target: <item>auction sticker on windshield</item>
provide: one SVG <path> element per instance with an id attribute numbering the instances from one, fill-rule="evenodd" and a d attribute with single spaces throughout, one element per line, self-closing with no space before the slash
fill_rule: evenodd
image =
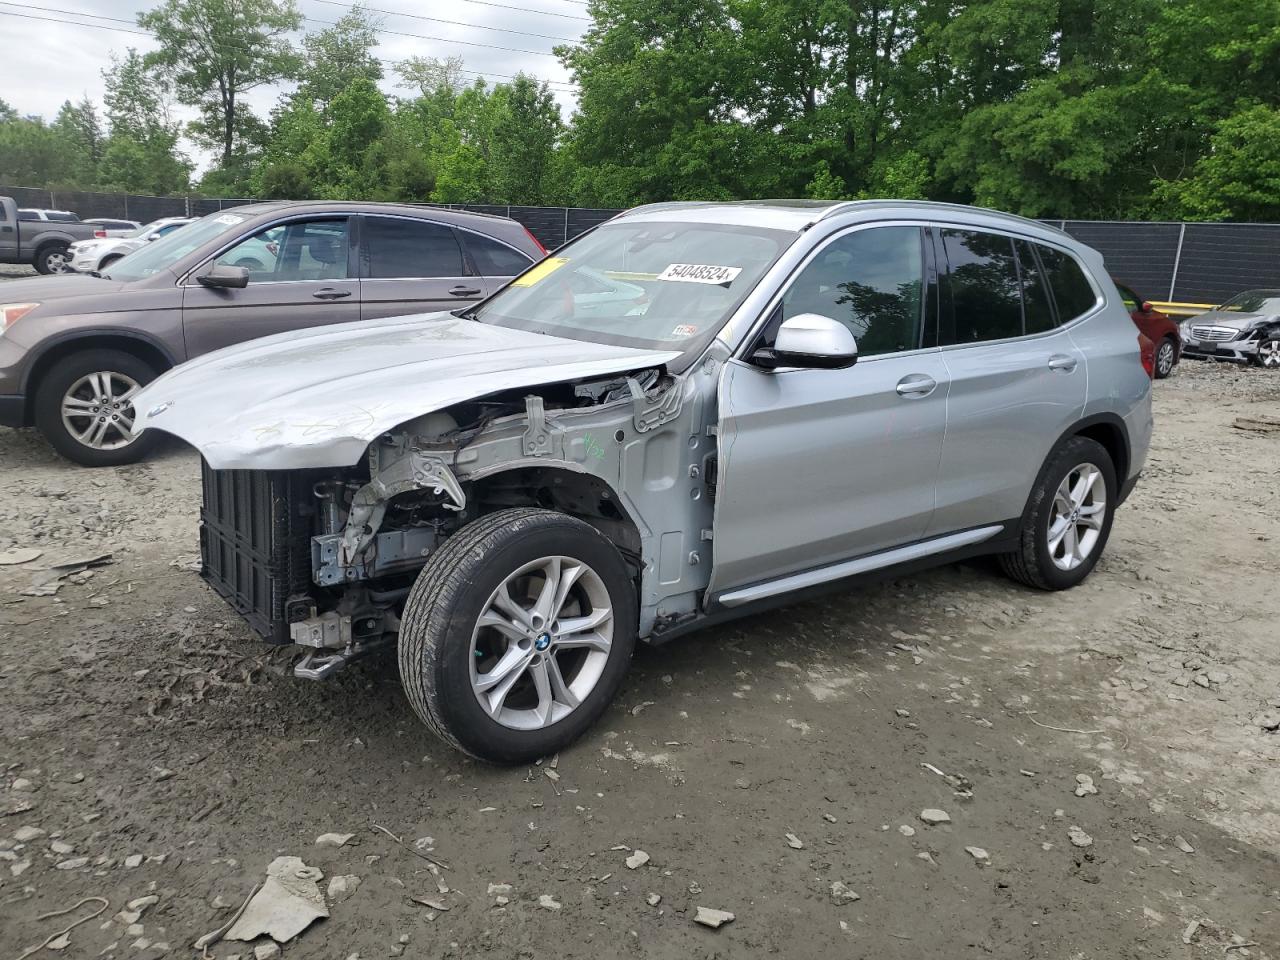
<path id="1" fill-rule="evenodd" d="M 531 287 L 570 261 L 568 257 L 548 257 L 511 282 L 512 287 Z"/>
<path id="2" fill-rule="evenodd" d="M 681 282 L 690 282 L 727 286 L 742 272 L 742 268 L 726 266 L 672 263 L 668 265 L 658 276 L 658 280 Z"/>

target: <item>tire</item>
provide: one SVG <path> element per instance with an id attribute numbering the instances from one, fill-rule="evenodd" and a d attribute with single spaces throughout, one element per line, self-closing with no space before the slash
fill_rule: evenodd
<path id="1" fill-rule="evenodd" d="M 1257 363 L 1265 369 L 1280 371 L 1280 336 L 1272 334 L 1264 336 L 1260 342 L 1257 357 Z"/>
<path id="2" fill-rule="evenodd" d="M 1105 548 L 1112 524 L 1118 488 L 1114 464 L 1105 448 L 1090 438 L 1075 436 L 1060 444 L 1048 458 L 1037 479 L 1020 524 L 1018 550 L 999 555 L 1001 567 L 1007 576 L 1027 586 L 1043 590 L 1062 590 L 1076 586 L 1088 576 Z M 1083 468 L 1091 468 L 1097 475 L 1083 508 L 1097 506 L 1098 484 L 1102 486 L 1101 519 L 1096 529 L 1085 528 L 1084 512 L 1075 523 L 1060 515 L 1064 512 L 1058 494 L 1067 477 L 1089 476 L 1078 472 Z M 1064 518 L 1075 530 L 1066 532 L 1051 550 L 1049 527 Z M 1083 551 L 1087 544 L 1084 558 L 1067 559 L 1066 554 L 1073 535 Z"/>
<path id="3" fill-rule="evenodd" d="M 124 439 L 123 421 L 98 420 L 104 432 L 101 445 L 93 446 L 90 442 L 94 436 L 94 413 L 105 412 L 85 404 L 105 383 L 112 392 L 112 404 L 134 383 L 140 388 L 159 375 L 153 367 L 137 357 L 119 350 L 93 349 L 71 355 L 58 361 L 39 383 L 35 392 L 34 423 L 59 454 L 80 465 L 92 467 L 112 466 L 136 462 L 148 454 L 159 440 L 158 432 L 149 431 L 127 442 L 118 442 Z M 119 407 L 110 406 L 107 416 L 126 417 L 133 410 L 127 402 L 121 402 Z M 63 411 L 64 400 L 75 401 L 77 411 L 64 420 Z M 87 436 L 88 441 L 79 440 L 79 435 Z"/>
<path id="4" fill-rule="evenodd" d="M 617 548 L 596 529 L 573 517 L 541 509 L 515 507 L 474 520 L 443 543 L 421 571 L 406 601 L 398 645 L 399 668 L 406 695 L 414 711 L 439 738 L 480 760 L 508 764 L 528 762 L 561 750 L 585 732 L 608 706 L 627 671 L 636 640 L 638 616 L 635 585 Z M 519 573 L 548 559 L 569 560 L 583 567 L 559 613 L 572 609 L 579 618 L 588 602 L 596 614 L 607 597 L 609 620 L 566 638 L 552 635 L 550 622 L 537 625 L 534 609 L 519 606 L 538 629 L 502 630 L 478 624 L 499 590 L 512 583 L 516 600 L 525 585 L 531 599 L 549 579 L 541 568 Z M 535 672 L 543 678 L 542 690 L 552 691 L 542 720 Z M 606 651 L 573 642 L 590 636 L 597 642 L 610 632 Z M 518 676 L 504 694 L 493 678 Z M 503 672 L 502 664 L 507 657 L 523 665 Z M 481 705 L 481 697 L 496 699 L 497 707 Z M 476 686 L 492 682 L 491 692 L 479 693 Z"/>
<path id="5" fill-rule="evenodd" d="M 1154 364 L 1154 373 L 1155 379 L 1165 379 L 1171 375 L 1177 362 L 1177 349 L 1173 338 L 1167 336 L 1161 340 L 1156 349 Z"/>
<path id="6" fill-rule="evenodd" d="M 69 267 L 67 258 L 68 248 L 65 244 L 50 244 L 39 249 L 34 264 L 37 271 L 44 275 L 69 272 Z"/>

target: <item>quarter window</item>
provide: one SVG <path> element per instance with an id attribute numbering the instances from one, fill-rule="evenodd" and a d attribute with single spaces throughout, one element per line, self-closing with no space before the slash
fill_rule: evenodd
<path id="1" fill-rule="evenodd" d="M 1057 307 L 1060 322 L 1067 323 L 1092 309 L 1096 302 L 1096 295 L 1084 272 L 1073 256 L 1056 249 L 1037 244 L 1038 254 L 1047 274 Z"/>
<path id="2" fill-rule="evenodd" d="M 1053 311 L 1041 269 L 1035 257 L 1031 243 L 1017 239 L 1015 246 L 1018 255 L 1021 283 L 1025 333 L 1029 334 L 1047 331 L 1054 327 Z"/>
<path id="3" fill-rule="evenodd" d="M 464 242 L 480 274 L 486 277 L 511 277 L 523 272 L 532 263 L 531 259 L 518 251 L 493 239 L 478 234 L 464 233 Z"/>
<path id="4" fill-rule="evenodd" d="M 361 239 L 364 276 L 373 279 L 406 279 L 460 277 L 465 275 L 461 249 L 451 227 L 422 220 L 379 217 L 369 217 L 364 220 Z"/>
<path id="5" fill-rule="evenodd" d="M 941 234 L 949 267 L 949 286 L 951 305 L 951 330 L 943 329 L 942 344 L 962 344 L 1016 337 L 1023 333 L 1020 285 L 1012 238 L 998 234 L 958 230 L 942 230 Z"/>
<path id="6" fill-rule="evenodd" d="M 856 338 L 860 357 L 916 349 L 920 344 L 922 309 L 923 262 L 920 229 L 913 227 L 878 227 L 849 233 L 829 243 L 801 272 L 783 298 L 782 320 L 810 312 L 836 319 L 847 326 Z"/>

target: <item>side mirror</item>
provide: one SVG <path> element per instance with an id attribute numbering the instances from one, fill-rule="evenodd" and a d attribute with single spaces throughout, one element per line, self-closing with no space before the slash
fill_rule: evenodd
<path id="1" fill-rule="evenodd" d="M 147 236 L 147 242 L 154 242 L 161 238 L 161 234 L 155 233 Z"/>
<path id="2" fill-rule="evenodd" d="M 758 349 L 751 359 L 758 365 L 770 369 L 789 367 L 832 369 L 846 368 L 856 363 L 858 353 L 856 339 L 846 326 L 831 318 L 819 314 L 805 313 L 786 319 L 780 327 L 773 347 Z"/>
<path id="3" fill-rule="evenodd" d="M 249 271 L 245 267 L 222 264 L 214 264 L 203 274 L 196 277 L 197 282 L 206 287 L 218 289 L 244 288 L 248 285 L 249 277 Z"/>

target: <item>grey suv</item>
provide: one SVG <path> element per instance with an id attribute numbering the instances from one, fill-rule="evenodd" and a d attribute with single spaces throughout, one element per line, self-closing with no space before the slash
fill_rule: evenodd
<path id="1" fill-rule="evenodd" d="M 144 456 L 157 437 L 135 434 L 132 396 L 160 373 L 192 357 L 253 338 L 300 328 L 467 306 L 491 292 L 546 253 L 522 225 L 506 218 L 397 204 L 310 202 L 243 205 L 194 221 L 89 274 L 21 279 L 0 284 L 0 425 L 37 426 L 57 451 L 77 463 L 98 467 L 132 462 Z M 220 409 L 232 408 L 237 401 L 226 396 L 212 401 Z"/>
<path id="2" fill-rule="evenodd" d="M 551 753 L 585 731 L 616 693 L 638 639 L 655 643 L 858 576 L 884 576 L 976 554 L 994 554 L 1017 582 L 1045 590 L 1073 587 L 1088 575 L 1105 547 L 1115 511 L 1137 481 L 1151 434 L 1150 378 L 1140 362 L 1139 336 L 1097 252 L 1037 222 L 972 208 L 914 202 L 777 202 L 642 206 L 584 235 L 469 310 L 288 333 L 207 356 L 163 376 L 137 397 L 141 428 L 173 432 L 203 453 L 202 574 L 269 642 L 301 645 L 296 675 L 319 680 L 373 650 L 394 645 L 411 706 L 445 740 L 478 757 L 511 763 Z"/>

